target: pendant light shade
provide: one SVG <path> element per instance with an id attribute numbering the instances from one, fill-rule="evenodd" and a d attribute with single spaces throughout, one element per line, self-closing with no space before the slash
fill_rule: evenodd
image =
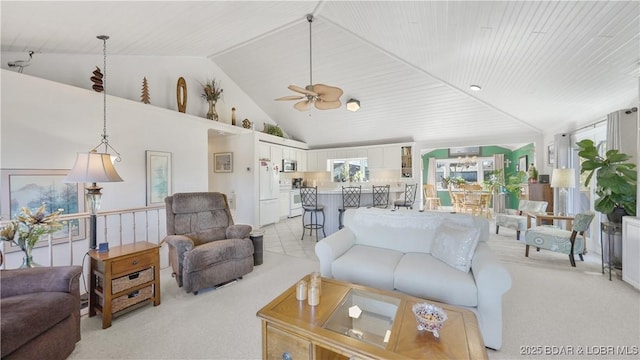
<path id="1" fill-rule="evenodd" d="M 66 182 L 85 183 L 110 182 L 118 182 L 123 181 L 115 169 L 111 161 L 111 154 L 99 153 L 95 151 L 92 151 L 87 153 L 78 153 L 73 167 L 65 179 Z"/>

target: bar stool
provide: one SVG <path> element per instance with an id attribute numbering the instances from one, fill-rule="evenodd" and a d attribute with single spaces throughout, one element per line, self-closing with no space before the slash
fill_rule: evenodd
<path id="1" fill-rule="evenodd" d="M 372 186 L 373 203 L 373 207 L 380 208 L 387 208 L 389 204 L 389 195 L 390 185 L 378 186 Z"/>
<path id="2" fill-rule="evenodd" d="M 301 200 L 303 211 L 302 217 L 303 229 L 301 240 L 304 238 L 304 233 L 305 229 L 310 229 L 310 237 L 314 229 L 316 230 L 316 243 L 318 240 L 318 229 L 322 229 L 323 236 L 326 237 L 324 230 L 325 217 L 324 212 L 324 205 L 317 205 L 317 187 L 301 187 L 300 190 Z M 310 221 L 307 225 L 305 222 L 305 216 L 307 212 L 310 212 Z M 321 212 L 323 217 L 322 225 L 318 223 L 318 213 Z M 315 215 L 315 223 L 314 220 L 314 213 Z"/>
<path id="3" fill-rule="evenodd" d="M 413 209 L 413 205 L 415 200 L 417 184 L 406 184 L 405 189 L 404 195 L 404 199 L 401 199 L 394 201 L 394 208 L 397 209 L 400 207 L 404 207 L 408 209 Z"/>
<path id="4" fill-rule="evenodd" d="M 353 208 L 360 208 L 361 186 L 342 186 L 342 196 L 343 204 L 342 208 L 338 208 L 339 214 L 339 229 L 343 229 L 343 219 L 344 213 L 346 209 Z"/>

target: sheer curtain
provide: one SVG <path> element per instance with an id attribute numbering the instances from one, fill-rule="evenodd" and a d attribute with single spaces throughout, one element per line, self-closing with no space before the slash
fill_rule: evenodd
<path id="1" fill-rule="evenodd" d="M 607 146 L 607 150 L 615 149 L 619 149 L 621 145 L 620 122 L 619 112 L 614 112 L 607 115 L 607 133 L 606 138 Z"/>
<path id="2" fill-rule="evenodd" d="M 503 213 L 505 208 L 505 195 L 501 192 L 493 195 L 493 210 L 494 214 L 499 213 Z M 504 170 L 504 160 L 504 154 L 494 154 L 493 158 L 494 162 L 494 170 Z M 503 182 L 505 179 L 504 171 L 501 174 Z"/>
<path id="3" fill-rule="evenodd" d="M 436 158 L 432 157 L 431 156 L 428 160 L 428 169 L 427 180 L 427 184 L 431 184 L 436 185 Z"/>

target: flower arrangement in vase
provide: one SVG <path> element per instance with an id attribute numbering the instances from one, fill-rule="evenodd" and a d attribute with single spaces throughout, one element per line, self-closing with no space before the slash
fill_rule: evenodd
<path id="1" fill-rule="evenodd" d="M 32 249 L 39 240 L 41 236 L 53 233 L 61 228 L 62 224 L 56 220 L 62 211 L 62 209 L 46 214 L 44 203 L 34 213 L 26 207 L 22 208 L 20 213 L 12 220 L 0 229 L 0 240 L 11 242 L 18 246 L 25 254 L 21 268 L 38 266 L 32 261 Z"/>
<path id="2" fill-rule="evenodd" d="M 217 101 L 221 98 L 223 94 L 223 90 L 220 86 L 220 81 L 216 82 L 215 78 L 210 81 L 202 85 L 204 93 L 201 95 L 208 103 L 209 109 L 206 115 L 207 119 L 218 121 L 219 117 L 217 112 L 215 108 Z"/>

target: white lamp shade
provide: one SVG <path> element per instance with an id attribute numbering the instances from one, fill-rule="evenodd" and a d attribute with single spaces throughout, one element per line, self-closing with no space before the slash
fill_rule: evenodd
<path id="1" fill-rule="evenodd" d="M 561 169 L 554 169 L 552 175 L 551 183 L 551 187 L 558 188 L 575 188 L 576 184 L 575 183 L 575 173 L 574 169 L 570 168 L 565 168 Z"/>
<path id="2" fill-rule="evenodd" d="M 123 181 L 115 169 L 112 163 L 110 154 L 92 151 L 87 153 L 78 153 L 75 163 L 73 167 L 65 179 L 64 182 L 83 183 L 114 182 L 119 182 Z"/>

